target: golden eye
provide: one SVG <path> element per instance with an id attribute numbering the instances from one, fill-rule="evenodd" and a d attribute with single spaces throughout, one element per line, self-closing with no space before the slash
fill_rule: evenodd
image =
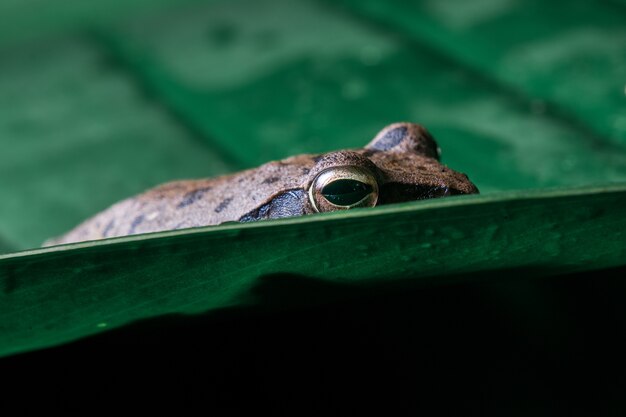
<path id="1" fill-rule="evenodd" d="M 371 207 L 376 204 L 378 197 L 378 185 L 376 179 L 366 168 L 352 166 L 337 167 L 329 168 L 321 172 L 314 180 L 309 190 L 309 197 L 312 205 L 317 212 L 321 212 L 341 210 L 359 207 Z"/>

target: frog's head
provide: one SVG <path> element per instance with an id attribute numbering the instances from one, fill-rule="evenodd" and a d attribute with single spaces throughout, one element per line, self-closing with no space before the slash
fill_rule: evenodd
<path id="1" fill-rule="evenodd" d="M 396 123 L 385 127 L 364 149 L 339 151 L 324 154 L 317 158 L 314 168 L 310 170 L 305 188 L 312 211 L 321 212 L 340 210 L 454 195 L 478 193 L 478 189 L 471 183 L 466 175 L 452 170 L 439 163 L 440 151 L 433 137 L 420 125 L 409 123 Z"/>
<path id="2" fill-rule="evenodd" d="M 263 181 L 254 180 L 254 195 L 264 195 L 263 204 L 256 206 L 238 220 L 245 221 L 285 217 L 402 202 L 453 195 L 478 193 L 477 189 L 464 174 L 451 170 L 440 163 L 438 147 L 431 135 L 420 125 L 409 123 L 395 123 L 384 128 L 365 148 L 339 151 L 318 155 L 302 155 L 267 164 L 254 172 L 263 172 Z"/>

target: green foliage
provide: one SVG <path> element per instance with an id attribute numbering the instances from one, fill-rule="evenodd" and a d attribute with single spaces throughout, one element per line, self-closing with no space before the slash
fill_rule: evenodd
<path id="1" fill-rule="evenodd" d="M 32 1 L 0 5 L 5 25 L 0 25 L 0 185 L 4 197 L 0 214 L 0 276 L 0 353 L 7 354 L 61 343 L 140 319 L 171 313 L 193 313 L 255 302 L 252 291 L 268 274 L 285 272 L 361 284 L 382 280 L 422 282 L 424 278 L 464 277 L 474 272 L 532 267 L 544 274 L 624 264 L 624 211 L 626 174 L 626 104 L 623 74 L 626 67 L 623 3 L 586 2 L 428 1 L 411 6 L 399 1 L 326 1 L 252 0 L 197 2 L 112 1 L 87 10 L 74 1 L 57 2 L 55 15 L 43 8 L 33 12 Z M 443 163 L 468 174 L 483 194 L 479 195 L 257 224 L 224 226 L 13 253 L 35 247 L 118 200 L 165 181 L 217 175 L 295 154 L 363 146 L 383 125 L 402 120 L 420 122 L 432 131 L 443 151 Z"/>

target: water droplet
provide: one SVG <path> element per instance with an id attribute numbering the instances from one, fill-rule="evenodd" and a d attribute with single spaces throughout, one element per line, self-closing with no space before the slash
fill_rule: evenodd
<path id="1" fill-rule="evenodd" d="M 367 91 L 367 86 L 363 81 L 359 80 L 351 80 L 344 84 L 342 88 L 342 93 L 343 97 L 350 100 L 354 100 L 359 99 L 365 96 Z"/>
<path id="2" fill-rule="evenodd" d="M 360 52 L 360 57 L 363 64 L 368 65 L 377 65 L 381 61 L 383 54 L 381 49 L 377 47 L 369 46 L 365 46 Z"/>
<path id="3" fill-rule="evenodd" d="M 619 116 L 615 118 L 613 124 L 614 128 L 621 131 L 626 131 L 626 116 Z"/>

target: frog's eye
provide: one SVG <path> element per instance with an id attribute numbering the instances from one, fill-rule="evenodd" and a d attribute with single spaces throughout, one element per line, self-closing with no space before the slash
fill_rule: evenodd
<path id="1" fill-rule="evenodd" d="M 341 210 L 359 207 L 370 207 L 376 204 L 378 197 L 378 185 L 376 180 L 372 174 L 365 168 L 349 166 L 335 167 L 327 169 L 318 174 L 313 182 L 309 191 L 309 198 L 314 208 L 317 212 L 321 212 Z"/>

